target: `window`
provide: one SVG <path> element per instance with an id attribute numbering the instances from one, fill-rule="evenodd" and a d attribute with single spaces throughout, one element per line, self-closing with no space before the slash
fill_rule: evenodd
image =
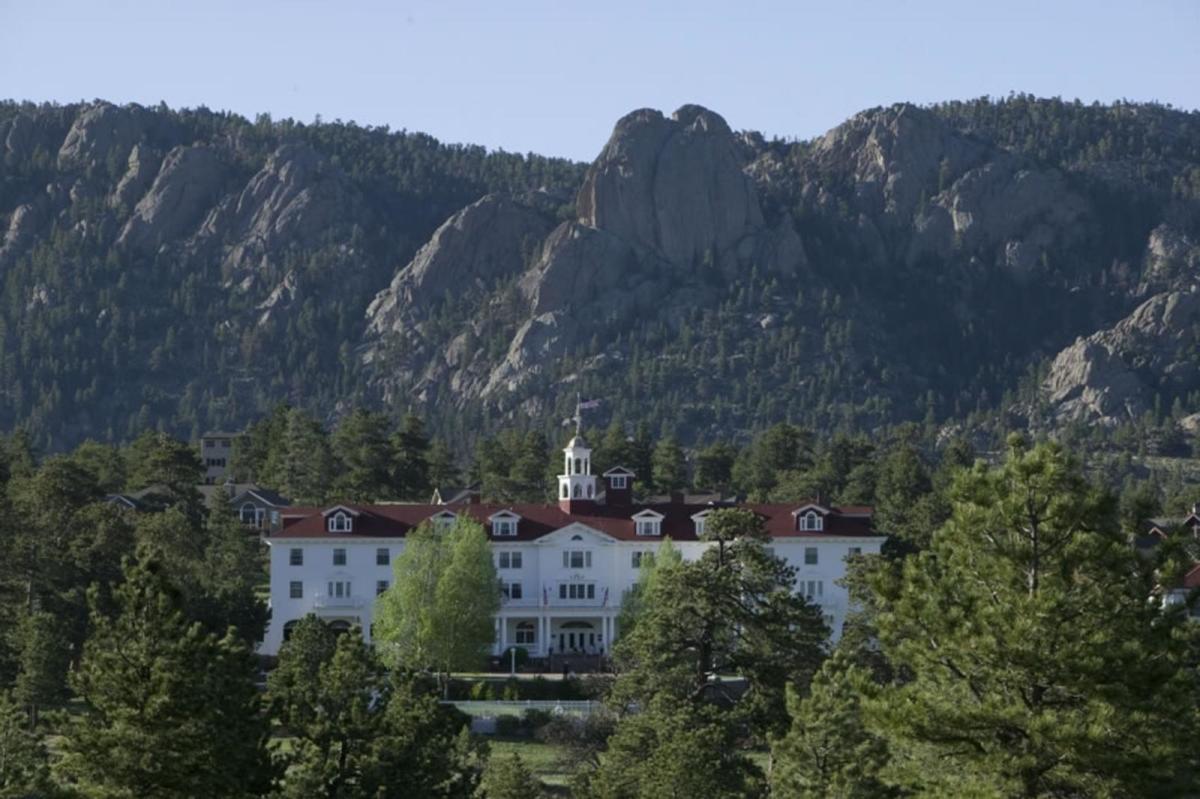
<path id="1" fill-rule="evenodd" d="M 695 534 L 698 536 L 703 535 L 705 531 L 705 525 L 706 519 L 703 517 L 694 519 L 695 530 Z"/>
<path id="2" fill-rule="evenodd" d="M 823 517 L 815 511 L 811 510 L 800 516 L 800 530 L 805 531 L 819 531 L 823 530 Z"/>
<path id="3" fill-rule="evenodd" d="M 215 444 L 215 441 L 211 439 L 206 439 L 204 442 L 204 448 L 213 448 Z"/>
<path id="4" fill-rule="evenodd" d="M 567 484 L 563 483 L 561 487 L 561 499 L 569 499 L 569 489 Z"/>
<path id="5" fill-rule="evenodd" d="M 595 598 L 595 583 L 560 583 L 559 588 L 559 599 L 565 599 L 576 600 L 591 599 Z"/>
<path id="6" fill-rule="evenodd" d="M 327 528 L 329 532 L 352 532 L 352 517 L 347 513 L 339 511 L 328 518 Z"/>
<path id="7" fill-rule="evenodd" d="M 628 486 L 628 477 L 625 475 L 614 475 L 610 477 L 611 483 L 611 487 L 614 489 L 626 489 Z"/>
<path id="8" fill-rule="evenodd" d="M 435 529 L 443 530 L 452 527 L 455 523 L 456 517 L 453 513 L 445 512 L 433 517 L 432 521 Z"/>
<path id="9" fill-rule="evenodd" d="M 387 548 L 377 548 L 376 553 L 376 565 L 386 566 L 390 564 L 390 550 Z"/>
<path id="10" fill-rule="evenodd" d="M 299 599 L 303 598 L 303 583 L 300 581 L 291 581 L 289 585 L 289 597 L 292 599 Z"/>
<path id="11" fill-rule="evenodd" d="M 530 622 L 519 622 L 516 627 L 515 643 L 519 645 L 532 645 L 536 643 L 536 628 L 534 624 Z"/>
<path id="12" fill-rule="evenodd" d="M 502 594 L 510 599 L 519 599 L 523 598 L 523 584 L 519 582 L 515 582 L 513 583 L 502 583 L 501 586 Z"/>
<path id="13" fill-rule="evenodd" d="M 333 565 L 338 566 L 342 566 L 346 565 L 346 550 L 343 548 L 336 548 L 333 550 L 332 561 Z"/>
<path id="14" fill-rule="evenodd" d="M 580 484 L 575 484 L 573 488 L 573 498 L 582 498 L 582 488 Z"/>
<path id="15" fill-rule="evenodd" d="M 349 598 L 351 595 L 351 585 L 350 581 L 330 581 L 328 584 L 328 596 L 335 598 Z"/>
<path id="16" fill-rule="evenodd" d="M 563 567 L 566 568 L 576 569 L 591 568 L 592 564 L 592 555 L 591 551 L 572 550 L 563 550 Z"/>
<path id="17" fill-rule="evenodd" d="M 806 547 L 804 551 L 804 561 L 805 565 L 818 565 L 818 549 L 815 547 Z"/>
<path id="18" fill-rule="evenodd" d="M 378 580 L 376 583 L 376 596 L 381 595 L 386 592 L 389 586 L 389 580 Z"/>
<path id="19" fill-rule="evenodd" d="M 801 587 L 806 598 L 811 601 L 819 599 L 823 594 L 823 581 L 819 580 L 809 580 L 801 582 Z"/>
<path id="20" fill-rule="evenodd" d="M 659 536 L 661 528 L 661 520 L 657 519 L 639 519 L 636 523 L 636 534 L 640 536 Z"/>
<path id="21" fill-rule="evenodd" d="M 522 552 L 515 552 L 503 551 L 498 554 L 498 567 L 501 569 L 518 569 L 522 568 Z"/>
<path id="22" fill-rule="evenodd" d="M 862 551 L 861 547 L 850 547 L 848 553 L 850 556 L 854 556 L 861 555 Z"/>
<path id="23" fill-rule="evenodd" d="M 648 567 L 653 565 L 654 553 L 647 551 L 634 551 L 632 554 L 631 564 L 633 569 L 639 569 L 644 565 Z"/>
<path id="24" fill-rule="evenodd" d="M 291 548 L 289 555 L 289 563 L 293 566 L 302 566 L 304 561 L 303 559 L 304 551 L 300 548 Z"/>
<path id="25" fill-rule="evenodd" d="M 517 533 L 517 520 L 512 518 L 501 518 L 492 520 L 492 532 L 494 536 L 515 536 Z"/>

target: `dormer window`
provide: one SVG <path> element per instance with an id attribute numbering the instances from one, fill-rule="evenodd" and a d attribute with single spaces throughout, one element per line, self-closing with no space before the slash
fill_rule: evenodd
<path id="1" fill-rule="evenodd" d="M 706 510 L 691 517 L 694 523 L 694 531 L 696 536 L 699 537 L 704 534 L 706 527 L 706 519 L 710 511 Z"/>
<path id="2" fill-rule="evenodd" d="M 612 489 L 626 489 L 628 486 L 628 477 L 625 475 L 611 475 L 610 480 Z"/>
<path id="3" fill-rule="evenodd" d="M 799 529 L 802 531 L 822 531 L 824 518 L 814 510 L 810 510 L 800 515 L 799 520 Z"/>
<path id="4" fill-rule="evenodd" d="M 496 537 L 509 537 L 516 536 L 517 532 L 519 517 L 515 514 L 506 511 L 493 515 L 490 519 L 492 535 Z"/>
<path id="5" fill-rule="evenodd" d="M 661 535 L 661 524 L 663 517 L 662 515 L 653 511 L 647 510 L 633 516 L 635 527 L 635 531 L 638 536 L 657 536 Z"/>
<path id="6" fill-rule="evenodd" d="M 347 513 L 343 511 L 339 511 L 327 517 L 327 531 L 333 533 L 347 533 L 352 532 L 353 526 L 353 518 Z"/>
<path id="7" fill-rule="evenodd" d="M 454 525 L 456 521 L 456 515 L 448 511 L 444 511 L 433 516 L 430 520 L 433 527 L 438 530 L 444 530 L 448 529 Z"/>

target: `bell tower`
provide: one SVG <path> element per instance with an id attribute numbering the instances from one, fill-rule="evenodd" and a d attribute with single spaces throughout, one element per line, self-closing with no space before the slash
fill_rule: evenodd
<path id="1" fill-rule="evenodd" d="M 592 507 L 595 501 L 596 489 L 596 480 L 591 471 L 591 450 L 578 431 L 564 449 L 564 471 L 558 478 L 558 495 L 560 508 L 568 513 L 576 513 Z"/>

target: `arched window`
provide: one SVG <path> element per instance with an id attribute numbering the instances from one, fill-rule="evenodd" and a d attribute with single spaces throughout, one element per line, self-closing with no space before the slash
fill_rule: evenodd
<path id="1" fill-rule="evenodd" d="M 352 518 L 349 514 L 339 511 L 328 518 L 328 532 L 352 532 Z"/>
<path id="2" fill-rule="evenodd" d="M 242 505 L 240 509 L 240 519 L 243 524 L 250 525 L 254 525 L 256 514 L 255 515 L 256 507 L 251 503 L 247 502 Z"/>
<path id="3" fill-rule="evenodd" d="M 573 498 L 582 498 L 582 488 L 580 484 L 576 484 L 573 489 Z"/>
<path id="4" fill-rule="evenodd" d="M 284 624 L 283 629 L 283 641 L 287 642 L 290 638 L 298 621 L 294 619 Z"/>
<path id="5" fill-rule="evenodd" d="M 351 622 L 341 619 L 331 621 L 328 625 L 331 631 L 338 635 L 341 635 L 349 632 L 351 628 Z"/>
<path id="6" fill-rule="evenodd" d="M 587 494 L 588 498 L 594 498 L 594 485 L 590 484 L 588 485 Z"/>
<path id="7" fill-rule="evenodd" d="M 823 519 L 819 514 L 811 510 L 801 516 L 800 530 L 805 531 L 819 531 L 823 530 Z"/>
<path id="8" fill-rule="evenodd" d="M 565 499 L 569 498 L 569 490 L 568 486 L 565 482 L 562 486 L 561 491 L 562 498 Z"/>
<path id="9" fill-rule="evenodd" d="M 582 474 L 582 459 L 576 457 L 574 464 L 574 474 Z"/>

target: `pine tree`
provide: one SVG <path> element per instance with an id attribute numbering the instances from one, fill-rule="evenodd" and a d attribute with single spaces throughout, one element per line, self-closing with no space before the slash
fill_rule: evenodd
<path id="1" fill-rule="evenodd" d="M 493 757 L 489 759 L 476 795 L 480 799 L 542 799 L 545 795 L 540 781 L 536 779 L 518 754 L 514 752 L 507 757 Z"/>
<path id="2" fill-rule="evenodd" d="M 980 463 L 958 477 L 952 490 L 953 516 L 932 537 L 927 550 L 911 556 L 893 570 L 883 564 L 872 584 L 877 592 L 875 622 L 885 658 L 906 679 L 887 685 L 864 703 L 869 726 L 888 741 L 894 757 L 889 778 L 918 793 L 1034 797 L 1083 796 L 1182 796 L 1196 793 L 1195 715 L 1179 711 L 1196 703 L 1186 618 L 1150 602 L 1156 580 L 1121 536 L 1112 498 L 1088 485 L 1075 462 L 1053 443 L 1031 448 L 1014 436 L 1004 465 L 992 470 Z"/>
<path id="3" fill-rule="evenodd" d="M 401 499 L 411 501 L 427 501 L 432 491 L 430 476 L 429 453 L 430 443 L 421 418 L 412 413 L 405 417 L 402 428 L 393 435 L 392 442 L 393 461 L 392 468 L 392 485 L 397 496 Z"/>
<path id="4" fill-rule="evenodd" d="M 61 770 L 84 794 L 111 797 L 252 797 L 268 789 L 271 775 L 266 747 L 268 728 L 254 684 L 256 666 L 246 645 L 230 635 L 219 639 L 185 620 L 178 595 L 155 562 L 128 565 L 125 582 L 116 591 L 117 616 L 104 616 L 93 601 L 93 632 L 86 644 L 78 671 L 72 675 L 72 685 L 87 711 L 70 720 L 63 732 Z"/>
<path id="5" fill-rule="evenodd" d="M 681 490 L 687 486 L 688 482 L 687 467 L 684 452 L 674 437 L 669 436 L 660 440 L 654 449 L 653 460 L 653 482 L 655 489 L 661 492 L 672 492 Z"/>
<path id="6" fill-rule="evenodd" d="M 787 696 L 788 712 L 792 720 L 787 734 L 775 742 L 772 749 L 774 767 L 770 776 L 772 797 L 780 799 L 882 799 L 897 793 L 883 784 L 879 776 L 888 760 L 886 743 L 867 729 L 862 717 L 860 694 L 870 677 L 854 664 L 849 654 L 840 649 L 830 657 L 814 677 L 807 696 L 790 687 Z"/>
<path id="7" fill-rule="evenodd" d="M 384 415 L 357 408 L 341 422 L 331 439 L 332 451 L 340 466 L 340 473 L 334 483 L 333 491 L 341 499 L 357 502 L 370 502 L 394 498 L 391 477 L 393 457 L 388 439 L 388 420 Z"/>
<path id="8" fill-rule="evenodd" d="M 292 409 L 288 414 L 281 447 L 277 447 L 279 464 L 270 468 L 279 481 L 275 487 L 294 501 L 305 503 L 320 503 L 328 497 L 333 482 L 332 457 L 326 432 L 317 422 L 298 409 Z"/>
<path id="9" fill-rule="evenodd" d="M 0 690 L 0 797 L 7 799 L 31 799 L 56 795 L 51 784 L 46 749 L 37 733 L 30 730 L 26 714 L 17 703 L 4 692 Z"/>

